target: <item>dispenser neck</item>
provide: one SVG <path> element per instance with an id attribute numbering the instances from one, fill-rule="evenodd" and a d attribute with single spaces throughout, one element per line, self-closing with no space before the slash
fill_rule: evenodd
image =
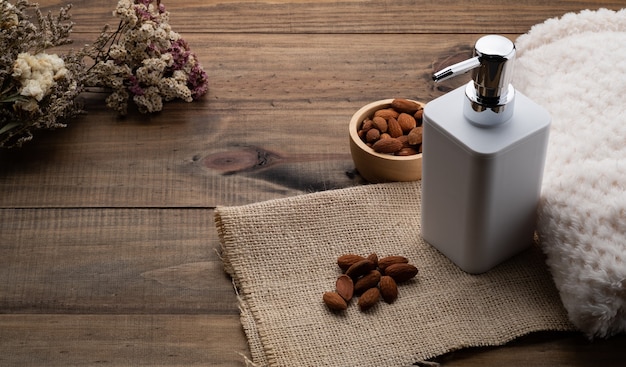
<path id="1" fill-rule="evenodd" d="M 472 70 L 472 77 L 477 98 L 487 105 L 498 104 L 507 100 L 508 93 L 513 71 L 515 56 L 515 48 L 513 43 L 505 37 L 495 35 L 491 35 L 480 38 L 476 43 L 474 53 L 480 64 Z"/>

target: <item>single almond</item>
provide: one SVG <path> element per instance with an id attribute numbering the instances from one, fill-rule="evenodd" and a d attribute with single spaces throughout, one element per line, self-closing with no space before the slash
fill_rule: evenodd
<path id="1" fill-rule="evenodd" d="M 388 125 L 388 129 L 387 131 L 393 139 L 403 135 L 403 132 L 401 127 L 398 121 L 394 118 L 391 118 L 387 120 Z"/>
<path id="2" fill-rule="evenodd" d="M 407 135 L 403 135 L 397 138 L 395 139 L 397 139 L 401 142 L 403 147 L 407 147 L 411 146 L 408 141 L 408 137 Z"/>
<path id="3" fill-rule="evenodd" d="M 413 116 L 416 120 L 418 124 L 418 126 L 420 126 L 423 118 L 423 109 L 420 109 L 414 113 Z"/>
<path id="4" fill-rule="evenodd" d="M 398 289 L 397 285 L 395 281 L 392 277 L 388 276 L 382 276 L 380 280 L 379 285 L 380 292 L 382 297 L 385 302 L 391 304 L 397 299 L 398 295 Z"/>
<path id="5" fill-rule="evenodd" d="M 396 118 L 400 115 L 397 111 L 392 108 L 386 108 L 384 109 L 380 109 L 374 112 L 374 117 L 381 117 L 387 120 L 390 118 Z"/>
<path id="6" fill-rule="evenodd" d="M 356 263 L 360 261 L 365 260 L 365 257 L 359 255 L 353 254 L 344 254 L 346 255 L 339 256 L 337 260 L 337 263 L 339 267 L 340 268 L 345 272 L 349 267 Z"/>
<path id="7" fill-rule="evenodd" d="M 358 130 L 357 134 L 362 141 L 366 142 L 366 137 L 367 131 L 366 131 L 362 129 L 360 130 Z"/>
<path id="8" fill-rule="evenodd" d="M 385 274 L 393 278 L 397 283 L 401 283 L 406 281 L 416 276 L 418 272 L 418 268 L 413 265 L 406 263 L 398 263 L 387 266 L 385 270 Z"/>
<path id="9" fill-rule="evenodd" d="M 414 155 L 420 153 L 415 148 L 409 147 L 404 147 L 394 153 L 396 154 L 394 155 L 401 156 L 409 156 Z"/>
<path id="10" fill-rule="evenodd" d="M 423 128 L 421 127 L 415 127 L 411 130 L 410 130 L 407 136 L 408 140 L 409 145 L 417 145 L 422 143 L 423 139 Z"/>
<path id="11" fill-rule="evenodd" d="M 336 291 L 347 303 L 352 299 L 354 292 L 354 284 L 352 278 L 344 274 L 342 274 L 337 278 L 336 283 Z"/>
<path id="12" fill-rule="evenodd" d="M 341 311 L 347 309 L 347 303 L 338 293 L 334 292 L 325 292 L 323 295 L 323 301 L 329 309 L 336 311 Z"/>
<path id="13" fill-rule="evenodd" d="M 366 257 L 368 258 L 367 259 L 371 261 L 374 265 L 374 267 L 377 267 L 378 265 L 378 257 L 376 253 L 372 253 Z"/>
<path id="14" fill-rule="evenodd" d="M 413 114 L 421 108 L 421 104 L 405 99 L 394 99 L 391 104 L 391 107 L 397 111 L 410 114 Z"/>
<path id="15" fill-rule="evenodd" d="M 378 267 L 384 272 L 386 268 L 390 265 L 398 263 L 408 263 L 408 259 L 406 257 L 400 256 L 389 256 L 379 259 L 378 263 Z"/>
<path id="16" fill-rule="evenodd" d="M 402 148 L 402 144 L 399 140 L 392 137 L 393 138 L 382 139 L 378 140 L 372 145 L 372 149 L 376 152 L 381 153 L 386 153 L 390 154 L 395 152 Z"/>
<path id="17" fill-rule="evenodd" d="M 360 130 L 368 131 L 370 129 L 374 127 L 373 121 L 370 119 L 365 119 L 362 123 Z"/>
<path id="18" fill-rule="evenodd" d="M 354 293 L 361 294 L 369 289 L 377 286 L 381 278 L 381 273 L 377 270 L 372 270 L 360 278 L 359 278 L 354 285 Z"/>
<path id="19" fill-rule="evenodd" d="M 374 126 L 375 127 L 382 133 L 386 133 L 388 129 L 388 125 L 386 119 L 380 116 L 376 116 L 371 120 Z"/>
<path id="20" fill-rule="evenodd" d="M 368 130 L 366 134 L 366 142 L 368 142 L 372 143 L 376 141 L 380 138 L 380 132 L 377 128 L 373 128 L 369 130 Z"/>
<path id="21" fill-rule="evenodd" d="M 402 129 L 403 133 L 407 133 L 414 129 L 417 125 L 416 121 L 414 117 L 406 113 L 401 113 L 398 117 L 397 121 L 400 125 Z"/>
<path id="22" fill-rule="evenodd" d="M 361 311 L 366 311 L 374 306 L 379 301 L 380 297 L 380 292 L 378 288 L 370 288 L 361 295 L 357 303 Z"/>
<path id="23" fill-rule="evenodd" d="M 351 265 L 346 271 L 345 274 L 355 279 L 369 272 L 374 269 L 374 264 L 369 260 L 365 259 Z"/>

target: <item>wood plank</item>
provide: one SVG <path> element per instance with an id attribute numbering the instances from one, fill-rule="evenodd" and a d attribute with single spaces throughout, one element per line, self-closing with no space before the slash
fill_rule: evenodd
<path id="1" fill-rule="evenodd" d="M 590 341 L 579 333 L 539 332 L 515 340 L 502 347 L 472 348 L 456 351 L 433 360 L 446 367 L 515 366 L 576 367 L 598 366 L 609 367 L 622 367 L 626 358 L 626 351 L 622 348 L 626 340 L 626 335 L 617 336 L 606 340 L 598 340 Z"/>
<path id="2" fill-rule="evenodd" d="M 306 0 L 278 0 L 270 1 L 236 0 L 204 0 L 168 1 L 161 1 L 170 13 L 170 22 L 177 32 L 188 33 L 303 33 L 307 34 L 322 33 L 342 34 L 349 33 L 409 33 L 414 34 L 461 33 L 524 33 L 533 25 L 552 17 L 560 16 L 568 12 L 604 7 L 617 10 L 625 6 L 622 0 L 594 0 L 547 1 L 534 0 L 521 2 L 514 0 L 498 1 L 495 5 L 492 0 L 461 2 L 457 0 L 442 0 L 435 2 L 398 1 L 348 0 L 341 1 L 331 0 L 314 1 Z M 117 25 L 117 21 L 111 14 L 116 2 L 97 0 L 76 1 L 72 11 L 76 32 L 99 32 L 104 24 Z M 45 10 L 54 11 L 68 2 L 63 0 L 44 0 L 39 2 Z"/>
<path id="3" fill-rule="evenodd" d="M 238 304 L 231 280 L 225 272 L 217 251 L 219 244 L 211 210 L 137 210 L 133 209 L 21 210 L 5 209 L 0 212 L 0 313 L 175 314 L 239 315 Z"/>
<path id="4" fill-rule="evenodd" d="M 118 366 L 206 366 L 225 367 L 246 366 L 244 356 L 248 356 L 247 343 L 237 316 L 189 315 L 0 315 L 0 366 L 91 366 L 95 365 Z"/>
<path id="5" fill-rule="evenodd" d="M 237 316 L 187 315 L 0 315 L 0 365 L 38 365 L 55 366 L 107 364 L 113 366 L 144 365 L 175 366 L 245 366 L 244 356 L 249 357 L 246 341 Z M 599 365 L 609 367 L 621 367 L 626 356 L 622 346 L 626 340 L 624 336 L 604 340 L 590 341 L 577 334 L 567 333 L 538 333 L 520 339 L 501 347 L 471 348 L 451 353 L 433 360 L 445 367 L 463 366 L 468 367 L 493 366 L 582 367 Z"/>
<path id="6" fill-rule="evenodd" d="M 246 36 L 226 34 L 206 39 L 197 35 L 190 39 L 210 77 L 211 89 L 203 100 L 189 104 L 183 102 L 167 104 L 163 113 L 151 115 L 132 114 L 123 119 L 103 106 L 103 95 L 86 95 L 88 114 L 72 121 L 69 127 L 37 136 L 33 142 L 18 150 L 0 152 L 0 207 L 214 207 L 218 205 L 235 205 L 321 190 L 348 187 L 362 182 L 349 175 L 354 167 L 349 152 L 347 127 L 350 116 L 363 105 L 380 98 L 407 97 L 427 101 L 451 88 L 450 83 L 463 84 L 464 78 L 435 87 L 429 77 L 442 60 L 450 62 L 467 56 L 476 36 L 468 35 L 454 40 L 447 36 L 361 35 L 258 35 L 252 42 Z M 398 57 L 379 56 L 398 54 L 397 44 L 401 43 L 409 50 Z"/>

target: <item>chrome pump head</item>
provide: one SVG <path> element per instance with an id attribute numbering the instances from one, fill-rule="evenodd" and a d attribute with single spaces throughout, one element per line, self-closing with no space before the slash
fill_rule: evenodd
<path id="1" fill-rule="evenodd" d="M 475 44 L 474 57 L 448 67 L 434 74 L 432 79 L 437 82 L 471 71 L 473 80 L 467 84 L 465 92 L 467 98 L 467 102 L 464 107 L 464 114 L 472 123 L 482 126 L 494 126 L 509 120 L 513 113 L 515 91 L 510 83 L 512 78 L 516 50 L 512 41 L 505 37 L 497 35 L 488 35 L 479 39 Z"/>

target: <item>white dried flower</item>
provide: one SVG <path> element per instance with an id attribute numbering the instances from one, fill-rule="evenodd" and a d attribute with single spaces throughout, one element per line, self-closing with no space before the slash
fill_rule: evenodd
<path id="1" fill-rule="evenodd" d="M 112 44 L 109 50 L 109 53 L 110 57 L 118 61 L 118 62 L 125 59 L 127 55 L 127 51 L 126 50 L 122 45 L 118 44 Z"/>
<path id="2" fill-rule="evenodd" d="M 173 78 L 164 78 L 159 81 L 158 87 L 163 97 L 166 101 L 170 101 L 179 98 L 187 102 L 191 102 L 193 100 L 191 90 L 186 86 L 186 82 L 182 83 Z"/>
<path id="3" fill-rule="evenodd" d="M 126 113 L 126 103 L 129 97 L 128 92 L 124 89 L 117 89 L 108 96 L 105 101 L 107 107 L 116 110 L 121 113 Z"/>
<path id="4" fill-rule="evenodd" d="M 143 113 L 150 113 L 154 112 L 161 111 L 163 107 L 163 101 L 161 96 L 157 87 L 152 86 L 145 89 L 143 95 L 134 95 L 133 100 L 139 109 Z"/>
<path id="5" fill-rule="evenodd" d="M 112 12 L 113 16 L 119 17 L 129 24 L 132 28 L 138 23 L 139 19 L 134 9 L 134 0 L 120 0 L 115 10 Z"/>
<path id="6" fill-rule="evenodd" d="M 181 70 L 175 70 L 173 73 L 173 77 L 177 82 L 182 83 L 187 83 L 188 79 L 188 75 L 185 71 Z"/>
<path id="7" fill-rule="evenodd" d="M 160 56 L 160 59 L 168 66 L 166 67 L 170 67 L 173 65 L 174 59 L 173 61 L 173 56 L 169 53 L 165 53 Z"/>
<path id="8" fill-rule="evenodd" d="M 19 54 L 14 64 L 12 76 L 20 82 L 21 86 L 19 93 L 23 96 L 35 98 L 37 101 L 41 101 L 48 94 L 55 83 L 55 81 L 66 76 L 67 72 L 63 59 L 54 54 L 39 53 L 35 55 L 25 52 Z"/>
<path id="9" fill-rule="evenodd" d="M 143 60 L 143 66 L 139 67 L 136 71 L 136 76 L 138 81 L 145 84 L 150 85 L 156 85 L 162 77 L 164 71 L 167 66 L 167 63 L 161 59 L 152 58 L 150 59 Z"/>
<path id="10" fill-rule="evenodd" d="M 147 21 L 141 25 L 140 29 L 144 34 L 144 36 L 146 39 L 154 36 L 155 29 L 154 24 L 155 23 L 151 22 Z"/>

